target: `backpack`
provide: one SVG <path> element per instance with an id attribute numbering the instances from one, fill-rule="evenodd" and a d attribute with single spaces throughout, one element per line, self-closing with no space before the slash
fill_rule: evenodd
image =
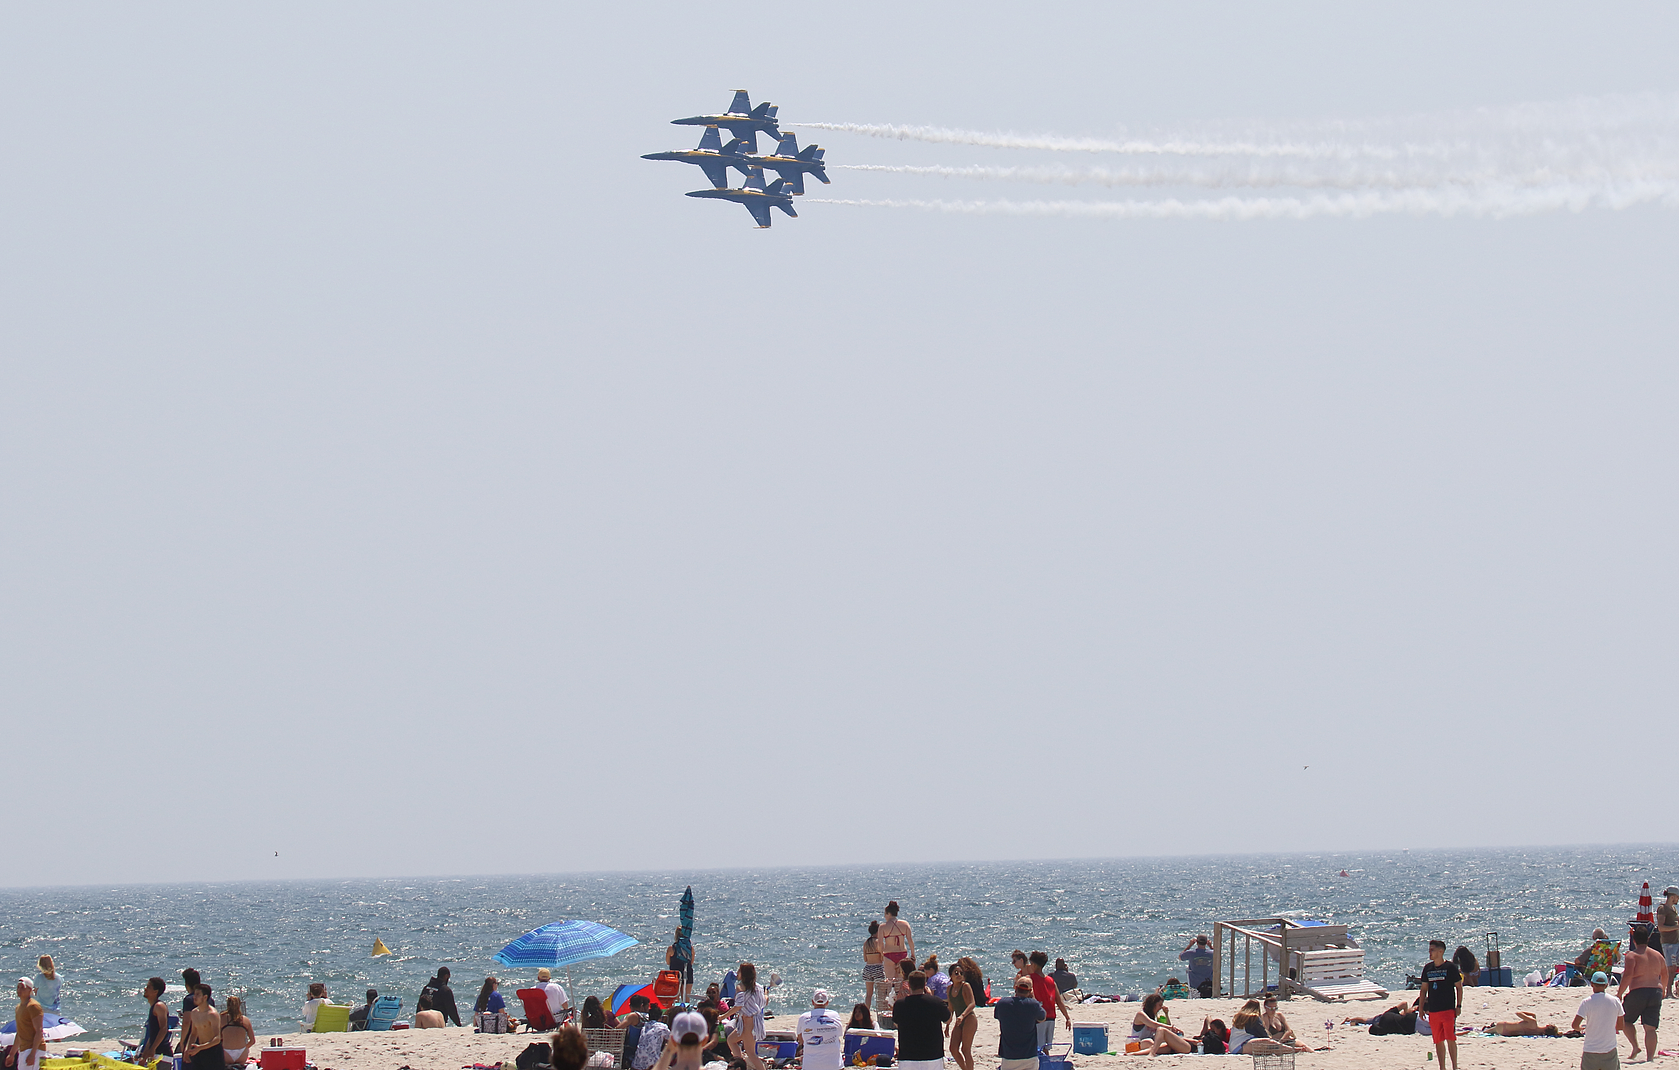
<path id="1" fill-rule="evenodd" d="M 533 1070 L 537 1067 L 549 1066 L 551 1062 L 551 1046 L 546 1043 L 530 1043 L 516 1058 L 515 1062 L 518 1070 Z"/>

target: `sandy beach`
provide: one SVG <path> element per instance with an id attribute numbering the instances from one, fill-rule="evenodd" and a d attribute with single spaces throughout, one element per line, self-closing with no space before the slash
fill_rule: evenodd
<path id="1" fill-rule="evenodd" d="M 306 1047 L 308 1061 L 321 1070 L 457 1070 L 477 1064 L 511 1063 L 529 1042 L 547 1039 L 541 1034 L 476 1035 L 469 1027 L 437 1030 L 284 1035 L 285 1044 Z M 1363 1027 L 1340 1025 L 1342 1017 L 1372 1015 L 1401 997 L 1398 992 L 1388 999 L 1329 1004 L 1299 996 L 1284 1002 L 1280 1008 L 1305 1044 L 1331 1050 L 1299 1054 L 1298 1066 L 1363 1070 L 1399 1067 L 1434 1068 L 1427 1058 L 1433 1047 L 1427 1036 L 1371 1037 Z M 1542 1023 L 1555 1023 L 1564 1030 L 1589 989 L 1467 988 L 1463 1023 L 1477 1028 L 1493 1020 L 1513 1018 L 1519 1009 L 1534 1012 Z M 1508 1038 L 1472 1034 L 1459 1039 L 1460 1067 L 1512 1069 L 1578 1066 L 1582 1048 L 1580 1039 Z M 1242 999 L 1176 1000 L 1168 1004 L 1174 1023 L 1194 1034 L 1206 1014 L 1230 1022 Z M 1108 1023 L 1110 1049 L 1119 1050 L 1139 1004 L 1076 1005 L 1073 1020 Z M 998 1065 L 996 1021 L 983 1011 L 974 1047 L 977 1070 L 991 1070 Z M 782 990 L 772 999 L 770 1029 L 791 1030 L 803 1009 Z M 1074 1056 L 1073 1067 L 1107 1070 L 1144 1061 L 1142 1056 Z M 100 1047 L 81 1038 L 50 1046 L 55 1054 L 70 1048 Z M 1160 1056 L 1174 1063 L 1197 1064 L 1215 1056 Z M 1226 1065 L 1251 1065 L 1247 1056 L 1223 1057 Z M 1057 1041 L 1069 1040 L 1063 1024 L 1058 1024 Z M 850 1005 L 841 995 L 834 1002 L 842 1012 Z M 1679 1034 L 1662 1046 L 1679 1046 Z M 1624 1060 L 1629 1049 L 1623 1039 L 1620 1050 Z M 1326 1031 L 1325 1022 L 1333 1018 L 1337 1025 Z M 263 1034 L 258 1043 L 266 1044 L 272 1034 Z M 1670 1027 L 1679 1031 L 1679 1019 Z"/>

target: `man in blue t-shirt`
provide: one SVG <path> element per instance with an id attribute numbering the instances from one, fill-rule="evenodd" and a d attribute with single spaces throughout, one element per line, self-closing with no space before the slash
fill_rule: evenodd
<path id="1" fill-rule="evenodd" d="M 1000 1070 L 1036 1070 L 1039 1064 L 1037 1047 L 1038 1025 L 1045 1017 L 1045 1008 L 1033 996 L 1033 984 L 1029 977 L 1016 978 L 1014 996 L 997 1000 L 994 1004 L 994 1017 L 999 1022 L 1000 1036 L 998 1053 L 1001 1059 Z"/>
<path id="2" fill-rule="evenodd" d="M 1216 966 L 1216 958 L 1210 946 L 1210 939 L 1204 934 L 1194 938 L 1177 957 L 1187 963 L 1186 969 L 1189 987 L 1197 990 L 1202 998 L 1214 998 L 1213 983 Z"/>

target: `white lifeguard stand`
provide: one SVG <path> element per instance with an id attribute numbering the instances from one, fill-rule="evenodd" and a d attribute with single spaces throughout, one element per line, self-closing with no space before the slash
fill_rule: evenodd
<path id="1" fill-rule="evenodd" d="M 1264 993 L 1274 985 L 1282 996 L 1303 993 L 1328 1002 L 1354 998 L 1385 998 L 1389 992 L 1364 976 L 1365 956 L 1344 925 L 1306 924 L 1281 917 L 1215 921 L 1212 946 L 1219 963 L 1217 994 L 1237 996 L 1237 943 L 1242 943 L 1242 997 L 1251 998 Z M 1257 949 L 1262 974 L 1257 990 L 1252 983 L 1252 966 Z M 1271 979 L 1272 962 L 1276 963 L 1276 981 Z"/>

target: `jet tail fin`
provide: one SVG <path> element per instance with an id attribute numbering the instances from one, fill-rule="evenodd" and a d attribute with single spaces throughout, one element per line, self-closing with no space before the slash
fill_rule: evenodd
<path id="1" fill-rule="evenodd" d="M 750 144 L 746 138 L 736 137 L 718 150 L 722 153 L 728 155 L 743 155 L 756 147 Z"/>
<path id="2" fill-rule="evenodd" d="M 805 193 L 804 178 L 803 172 L 795 171 L 791 176 L 784 180 L 791 193 L 796 196 L 801 196 Z"/>
<path id="3" fill-rule="evenodd" d="M 749 114 L 755 119 L 769 120 L 773 119 L 777 110 L 775 106 L 768 102 L 762 102 L 756 109 L 752 109 Z M 744 98 L 742 97 L 736 99 L 744 102 Z"/>
<path id="4" fill-rule="evenodd" d="M 799 151 L 797 143 L 797 137 L 795 133 L 786 133 L 779 138 L 777 149 L 777 155 L 795 157 L 799 155 Z"/>
<path id="5" fill-rule="evenodd" d="M 728 109 L 728 113 L 735 114 L 747 114 L 751 111 L 748 92 L 742 89 L 736 91 L 732 101 Z"/>
<path id="6" fill-rule="evenodd" d="M 719 129 L 715 126 L 707 126 L 703 133 L 698 146 L 698 150 L 721 151 L 721 143 Z"/>
<path id="7" fill-rule="evenodd" d="M 820 161 L 825 154 L 825 150 L 813 144 L 809 146 L 802 152 L 798 154 L 799 158 L 812 161 Z"/>
<path id="8" fill-rule="evenodd" d="M 783 194 L 788 192 L 789 180 L 782 178 L 773 183 L 767 188 L 766 193 L 773 195 Z"/>
<path id="9" fill-rule="evenodd" d="M 763 171 L 761 167 L 753 167 L 750 170 L 744 184 L 744 188 L 753 189 L 764 191 L 766 187 L 764 181 Z"/>

